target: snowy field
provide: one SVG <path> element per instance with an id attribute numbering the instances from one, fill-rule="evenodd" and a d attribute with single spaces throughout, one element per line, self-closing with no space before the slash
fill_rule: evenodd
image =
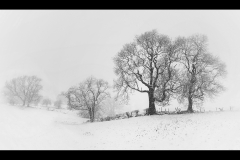
<path id="1" fill-rule="evenodd" d="M 121 150 L 130 149 L 137 150 L 141 149 L 148 150 L 158 150 L 162 149 L 173 150 L 186 150 L 184 149 L 198 150 L 221 149 L 225 150 L 240 149 L 240 111 L 211 112 L 179 115 L 171 115 L 136 117 L 128 119 L 91 123 L 83 123 L 86 119 L 79 118 L 76 111 L 61 110 L 57 111 L 49 111 L 44 108 L 24 108 L 16 106 L 0 105 L 0 149 L 3 150 L 85 150 Z"/>

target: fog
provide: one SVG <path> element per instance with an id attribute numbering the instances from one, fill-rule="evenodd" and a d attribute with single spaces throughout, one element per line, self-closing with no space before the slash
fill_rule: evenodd
<path id="1" fill-rule="evenodd" d="M 173 39 L 179 36 L 189 36 L 193 34 L 205 34 L 208 38 L 210 52 L 218 57 L 226 63 L 227 67 L 228 75 L 222 82 L 226 88 L 225 92 L 221 94 L 213 100 L 209 100 L 203 105 L 210 110 L 212 105 L 226 107 L 233 106 L 238 107 L 240 99 L 239 87 L 240 75 L 238 70 L 240 63 L 238 63 L 239 58 L 240 24 L 240 11 L 234 10 L 0 10 L 0 87 L 4 86 L 5 81 L 23 74 L 32 75 L 36 75 L 42 79 L 43 90 L 41 91 L 41 95 L 55 99 L 60 92 L 65 91 L 70 87 L 79 83 L 91 75 L 97 78 L 102 78 L 107 81 L 112 85 L 115 78 L 114 70 L 113 57 L 120 51 L 124 44 L 132 42 L 135 36 L 156 28 L 159 33 L 167 35 Z M 148 104 L 148 98 L 146 94 L 135 93 L 132 97 L 128 107 L 132 109 L 145 108 Z"/>
<path id="2" fill-rule="evenodd" d="M 239 136 L 240 130 L 239 107 L 240 101 L 240 70 L 239 56 L 240 46 L 240 10 L 235 10 L 0 10 L 0 124 L 0 150 L 17 149 L 37 150 L 76 149 L 121 149 L 212 149 L 240 149 L 240 140 Z M 172 112 L 163 112 L 159 115 L 136 114 L 132 117 L 123 112 L 137 110 L 142 111 L 149 106 L 147 93 L 141 93 L 135 92 L 131 95 L 129 103 L 124 105 L 119 105 L 113 100 L 115 93 L 112 89 L 113 82 L 117 77 L 114 72 L 114 63 L 113 59 L 121 50 L 125 44 L 132 42 L 136 36 L 155 29 L 161 34 L 167 35 L 173 40 L 179 36 L 187 37 L 195 34 L 206 35 L 208 39 L 208 50 L 226 64 L 227 76 L 220 80 L 226 90 L 213 99 L 209 98 L 203 103 L 205 113 L 195 112 L 191 114 L 184 114 Z M 63 98 L 62 108 L 57 108 L 53 103 L 61 92 L 65 92 L 71 87 L 79 84 L 91 76 L 104 80 L 109 83 L 112 99 L 107 99 L 105 106 L 106 116 L 115 115 L 114 111 L 126 114 L 122 117 L 98 117 L 94 123 L 88 123 L 89 117 L 79 117 L 79 110 L 70 110 L 67 105 L 67 101 Z M 8 104 L 3 91 L 5 82 L 23 75 L 32 76 L 34 75 L 42 79 L 41 84 L 43 88 L 39 94 L 52 100 L 52 104 L 48 106 L 44 104 L 25 106 Z M 166 108 L 174 111 L 176 107 L 187 107 L 180 104 L 175 100 Z"/>

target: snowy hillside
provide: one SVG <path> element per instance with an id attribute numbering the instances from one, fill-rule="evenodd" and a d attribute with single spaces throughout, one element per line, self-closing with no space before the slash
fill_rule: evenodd
<path id="1" fill-rule="evenodd" d="M 98 149 L 102 150 L 106 149 L 110 150 L 114 149 L 154 149 L 240 149 L 240 111 L 211 112 L 190 114 L 136 117 L 134 118 L 92 123 L 83 123 L 86 119 L 79 118 L 76 111 L 49 111 L 43 108 L 23 108 L 15 106 L 0 105 L 0 150 L 22 149 L 35 150 L 56 150 L 60 149 L 65 150 L 72 149 L 70 150 Z"/>

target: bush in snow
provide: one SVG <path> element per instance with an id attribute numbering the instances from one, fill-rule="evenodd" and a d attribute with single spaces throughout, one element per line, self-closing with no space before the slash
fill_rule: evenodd
<path id="1" fill-rule="evenodd" d="M 110 121 L 111 119 L 111 117 L 107 116 L 106 118 L 105 116 L 105 121 Z"/>
<path id="2" fill-rule="evenodd" d="M 121 116 L 121 114 L 116 114 L 115 116 L 118 120 Z"/>
<path id="3" fill-rule="evenodd" d="M 135 110 L 131 112 L 131 116 L 133 117 L 137 117 L 139 112 L 139 110 Z"/>
<path id="4" fill-rule="evenodd" d="M 128 112 L 126 112 L 126 114 L 128 118 L 132 117 L 132 115 Z"/>
<path id="5" fill-rule="evenodd" d="M 127 116 L 124 112 L 123 114 L 118 114 L 117 117 L 119 119 L 123 119 L 127 118 Z"/>
<path id="6" fill-rule="evenodd" d="M 221 111 L 223 111 L 223 108 L 217 108 Z"/>
<path id="7" fill-rule="evenodd" d="M 181 112 L 181 108 L 177 108 L 179 107 L 175 108 L 175 113 L 180 114 Z"/>

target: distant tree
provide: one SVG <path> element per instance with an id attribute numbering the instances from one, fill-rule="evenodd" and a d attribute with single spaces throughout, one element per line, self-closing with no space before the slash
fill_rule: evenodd
<path id="1" fill-rule="evenodd" d="M 35 76 L 22 76 L 18 77 L 6 82 L 5 85 L 5 91 L 4 89 L 5 96 L 6 96 L 13 101 L 21 101 L 23 106 L 27 105 L 28 107 L 29 105 L 29 104 L 39 100 L 40 97 L 39 92 L 42 88 L 42 87 L 41 83 L 40 85 L 41 79 Z"/>
<path id="2" fill-rule="evenodd" d="M 46 98 L 42 100 L 42 105 L 43 105 L 47 106 L 52 104 L 51 100 L 48 98 Z"/>
<path id="3" fill-rule="evenodd" d="M 188 107 L 187 112 L 193 112 L 193 104 L 201 104 L 206 97 L 211 97 L 217 95 L 219 92 L 225 90 L 218 80 L 222 76 L 226 75 L 225 64 L 216 57 L 209 53 L 207 49 L 207 37 L 202 35 L 194 35 L 188 38 L 181 37 L 178 39 L 180 58 L 179 62 L 182 66 L 180 75 L 180 79 L 181 87 L 179 99 L 180 102 L 188 101 Z"/>
<path id="4" fill-rule="evenodd" d="M 68 106 L 71 108 L 80 110 L 85 111 L 87 111 L 91 122 L 94 122 L 96 114 L 99 110 L 101 106 L 103 101 L 108 97 L 111 95 L 107 92 L 107 91 L 109 87 L 108 83 L 105 81 L 101 79 L 97 79 L 93 77 L 88 78 L 88 79 L 81 83 L 77 86 L 71 87 L 65 94 L 65 95 L 68 99 Z"/>
<path id="5" fill-rule="evenodd" d="M 177 87 L 176 82 L 174 82 L 176 72 L 175 69 L 177 57 L 176 58 L 177 48 L 177 43 L 172 42 L 168 36 L 159 34 L 156 30 L 152 30 L 154 31 L 146 32 L 140 36 L 136 36 L 134 42 L 124 45 L 122 50 L 114 58 L 115 68 L 115 72 L 118 78 L 115 82 L 114 86 L 118 92 L 118 97 L 122 97 L 127 100 L 129 99 L 129 93 L 136 91 L 142 93 L 147 93 L 149 100 L 149 105 L 148 114 L 152 115 L 156 113 L 155 102 L 159 103 L 163 105 L 168 102 L 170 98 L 172 93 Z"/>
<path id="6" fill-rule="evenodd" d="M 59 109 L 61 109 L 62 101 L 60 98 L 59 100 L 58 100 L 54 102 L 54 106 Z"/>

